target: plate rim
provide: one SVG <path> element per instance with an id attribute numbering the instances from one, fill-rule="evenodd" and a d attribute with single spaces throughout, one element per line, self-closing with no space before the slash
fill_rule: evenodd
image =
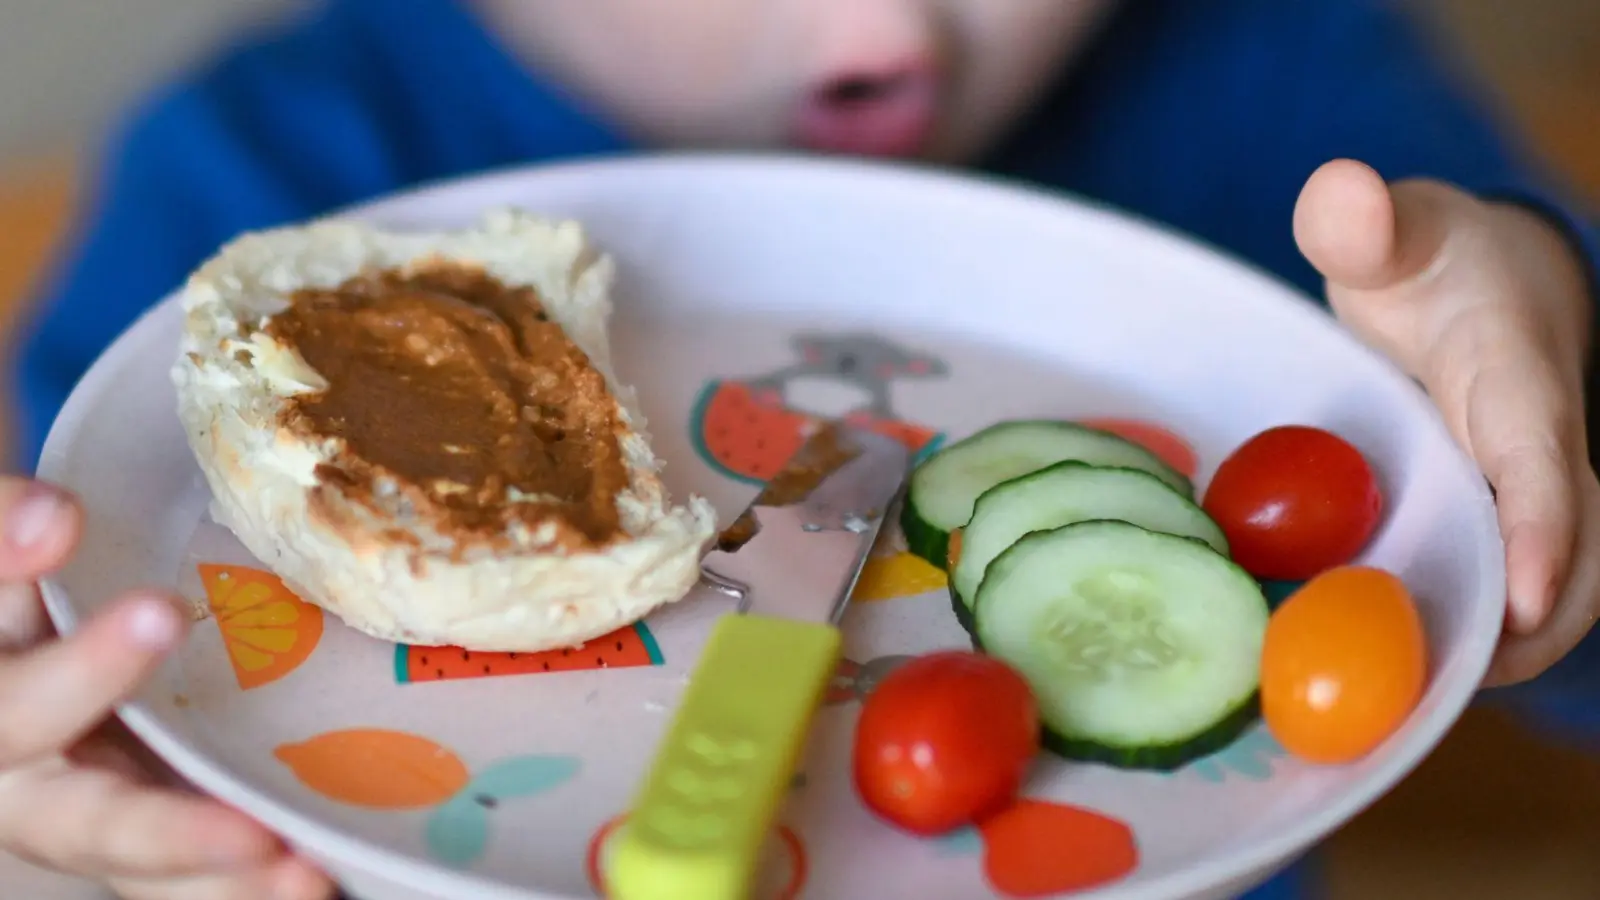
<path id="1" fill-rule="evenodd" d="M 766 177 L 920 181 L 929 191 L 964 192 L 978 202 L 1045 207 L 1094 217 L 1097 224 L 1154 245 L 1156 251 L 1188 256 L 1293 294 L 1302 301 L 1284 313 L 1317 320 L 1312 327 L 1330 328 L 1326 314 L 1287 281 L 1219 247 L 1160 222 L 1069 192 L 1048 190 L 1008 177 L 896 162 L 769 153 L 681 152 L 618 154 L 549 163 L 518 164 L 428 181 L 327 212 L 307 221 L 338 217 L 374 221 L 445 195 L 618 172 L 660 170 L 666 173 L 736 169 Z M 1441 686 L 1433 713 L 1413 723 L 1389 759 L 1362 775 L 1330 803 L 1238 851 L 1217 854 L 1151 878 L 1138 887 L 1139 897 L 1175 897 L 1221 887 L 1314 850 L 1332 833 L 1390 791 L 1428 757 L 1471 704 L 1491 663 L 1504 614 L 1483 602 L 1466 625 L 1466 637 L 1457 657 L 1474 678 Z M 466 870 L 451 869 L 354 834 L 297 809 L 271 792 L 254 786 L 166 727 L 145 703 L 135 700 L 117 705 L 116 714 L 170 766 L 207 793 L 242 810 L 309 855 L 447 896 L 467 891 L 486 900 L 584 900 L 534 887 L 520 887 Z M 65 462 L 67 433 L 76 431 L 90 397 L 101 395 L 134 354 L 133 336 L 159 315 L 171 315 L 181 289 L 174 289 L 124 328 L 79 381 L 50 428 L 35 475 L 48 481 Z M 1499 552 L 1476 555 L 1477 578 L 1487 592 L 1506 585 L 1504 546 L 1486 481 L 1470 501 L 1478 513 L 1473 532 Z M 76 630 L 79 616 L 67 591 L 51 575 L 39 584 L 48 615 L 63 636 Z M 1371 357 L 1395 374 L 1433 415 L 1435 428 L 1445 427 L 1422 391 L 1381 354 L 1340 329 L 1348 350 Z M 1448 443 L 1471 473 L 1481 469 L 1445 430 Z M 1080 894 L 1090 898 L 1120 887 L 1115 883 Z M 1492 610 L 1494 639 L 1485 639 Z"/>

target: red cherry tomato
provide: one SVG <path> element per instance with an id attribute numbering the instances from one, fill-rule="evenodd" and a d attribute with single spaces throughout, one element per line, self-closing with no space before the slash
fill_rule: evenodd
<path id="1" fill-rule="evenodd" d="M 1360 452 L 1342 438 L 1321 429 L 1302 426 L 1280 426 L 1260 433 L 1239 447 L 1219 466 L 1204 497 L 1203 508 L 1226 533 L 1232 558 L 1257 578 L 1300 582 L 1332 567 L 1348 563 L 1363 549 L 1377 527 L 1384 503 L 1374 473 Z"/>
<path id="2" fill-rule="evenodd" d="M 1266 630 L 1261 661 L 1261 696 L 1263 719 L 1274 736 L 1290 752 L 1312 763 L 1337 764 L 1361 759 L 1397 730 L 1419 702 L 1427 677 L 1427 646 L 1421 618 L 1404 584 L 1392 574 L 1370 567 L 1351 566 L 1332 569 L 1312 579 L 1274 611 Z"/>
<path id="3" fill-rule="evenodd" d="M 1025 680 L 1013 668 L 996 659 L 967 651 L 949 651 L 926 655 L 902 664 L 884 678 L 865 702 L 855 733 L 853 771 L 856 790 L 866 806 L 883 818 L 915 834 L 939 835 L 979 820 L 1006 807 L 1014 799 L 1039 748 L 1039 722 L 1034 698 Z"/>

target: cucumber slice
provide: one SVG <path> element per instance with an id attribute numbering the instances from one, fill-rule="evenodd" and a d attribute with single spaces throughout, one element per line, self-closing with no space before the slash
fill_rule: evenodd
<path id="1" fill-rule="evenodd" d="M 1226 556 L 1229 547 L 1222 529 L 1193 502 L 1154 475 L 1137 469 L 1096 467 L 1075 460 L 1056 464 L 1001 483 L 984 492 L 976 502 L 972 516 L 962 531 L 961 555 L 950 577 L 950 589 L 968 614 L 964 623 L 970 626 L 970 607 L 990 563 L 1025 534 L 1090 520 L 1121 520 L 1152 531 L 1199 539 Z"/>
<path id="2" fill-rule="evenodd" d="M 911 476 L 900 522 L 910 551 L 941 568 L 946 568 L 949 532 L 969 522 L 976 499 L 988 489 L 1004 481 L 1061 461 L 1074 460 L 1093 465 L 1131 468 L 1149 472 L 1190 498 L 1194 489 L 1189 480 L 1143 447 L 1111 434 L 1069 422 L 1046 420 L 1021 420 L 998 423 L 946 447 L 919 465 Z"/>
<path id="3" fill-rule="evenodd" d="M 1091 521 L 1029 534 L 993 560 L 978 590 L 974 609 L 978 636 L 986 652 L 1012 664 L 1032 686 L 1038 702 L 1046 746 L 1061 756 L 1131 768 L 1170 770 L 1226 746 L 1257 718 L 1259 663 L 1269 608 L 1258 583 L 1246 572 L 1199 540 L 1149 531 L 1125 522 Z"/>

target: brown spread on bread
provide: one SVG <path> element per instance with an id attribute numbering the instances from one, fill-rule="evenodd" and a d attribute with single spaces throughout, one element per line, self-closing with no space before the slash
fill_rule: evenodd
<path id="1" fill-rule="evenodd" d="M 338 452 L 316 470 L 323 486 L 367 505 L 390 483 L 441 533 L 493 541 L 516 525 L 554 527 L 553 543 L 570 550 L 601 546 L 622 535 L 616 500 L 629 478 L 617 436 L 622 432 L 618 406 L 599 371 L 548 315 L 533 288 L 508 286 L 482 271 L 462 265 L 440 263 L 421 268 L 359 275 L 332 289 L 305 289 L 294 294 L 288 309 L 272 316 L 263 330 L 274 340 L 296 351 L 329 385 L 325 390 L 291 397 L 279 424 L 306 436 L 337 439 Z"/>

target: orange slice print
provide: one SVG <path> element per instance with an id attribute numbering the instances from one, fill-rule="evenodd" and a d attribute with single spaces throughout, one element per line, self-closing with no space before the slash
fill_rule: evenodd
<path id="1" fill-rule="evenodd" d="M 299 743 L 279 745 L 273 755 L 290 769 L 305 786 L 329 799 L 355 806 L 392 810 L 429 807 L 446 801 L 467 786 L 470 777 L 466 765 L 450 750 L 422 736 L 393 730 L 362 728 L 323 733 Z"/>
<path id="2" fill-rule="evenodd" d="M 300 599 L 273 574 L 249 567 L 205 564 L 197 566 L 212 610 L 241 690 L 250 690 L 283 678 L 307 660 L 320 642 L 324 627 L 323 610 Z"/>

